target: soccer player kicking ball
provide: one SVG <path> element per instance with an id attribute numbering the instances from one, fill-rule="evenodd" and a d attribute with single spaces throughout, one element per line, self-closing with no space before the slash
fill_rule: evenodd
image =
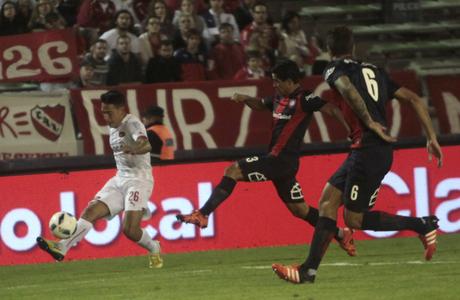
<path id="1" fill-rule="evenodd" d="M 125 98 L 120 92 L 111 90 L 101 95 L 101 111 L 110 128 L 110 145 L 113 151 L 117 168 L 117 174 L 108 181 L 84 210 L 77 224 L 77 231 L 67 239 L 56 241 L 47 240 L 41 237 L 37 237 L 37 243 L 40 248 L 48 253 L 58 261 L 62 261 L 69 249 L 83 239 L 85 235 L 89 232 L 97 220 L 106 217 L 110 218 L 124 210 L 123 231 L 127 237 L 149 251 L 150 268 L 162 268 L 163 262 L 160 253 L 160 245 L 158 241 L 152 239 L 146 230 L 140 228 L 140 224 L 143 214 L 148 211 L 147 202 L 153 190 L 153 179 L 150 162 L 150 153 L 151 147 L 148 141 L 145 127 L 137 117 L 127 113 Z"/>
<path id="2" fill-rule="evenodd" d="M 274 86 L 280 96 L 261 99 L 239 94 L 235 94 L 232 98 L 234 102 L 247 104 L 252 110 L 267 111 L 272 112 L 273 120 L 272 135 L 268 155 L 248 157 L 237 161 L 227 168 L 221 181 L 214 189 L 209 199 L 201 209 L 193 211 L 192 214 L 186 215 L 179 214 L 176 218 L 182 222 L 191 223 L 202 228 L 207 227 L 208 217 L 232 192 L 238 181 L 254 182 L 271 181 L 280 197 L 286 206 L 294 216 L 316 226 L 318 219 L 318 210 L 305 203 L 301 187 L 296 179 L 299 163 L 300 148 L 306 131 L 315 111 L 322 111 L 332 115 L 343 121 L 339 111 L 333 105 L 328 105 L 320 98 L 302 89 L 299 83 L 301 76 L 300 72 L 295 62 L 288 60 L 277 64 L 272 72 Z M 347 228 L 341 229 L 334 227 L 334 236 L 344 250 L 351 256 L 356 256 L 356 251 L 352 236 L 352 231 Z"/>
<path id="3" fill-rule="evenodd" d="M 385 71 L 370 64 L 354 60 L 352 55 L 354 47 L 353 34 L 347 27 L 337 27 L 328 34 L 328 47 L 333 60 L 325 71 L 325 79 L 331 87 L 340 93 L 344 99 L 338 103 L 352 132 L 352 149 L 347 159 L 332 176 L 323 191 L 320 201 L 320 216 L 315 231 L 307 260 L 301 265 L 287 266 L 273 263 L 272 268 L 279 277 L 293 283 L 314 282 L 319 265 L 335 232 L 338 207 L 344 204 L 344 217 L 346 225 L 354 229 L 379 231 L 408 230 L 416 232 L 421 240 L 425 249 L 424 255 L 426 260 L 430 260 L 436 250 L 437 217 L 433 215 L 419 218 L 395 215 L 380 211 L 371 211 L 376 202 L 381 182 L 391 167 L 393 158 L 393 149 L 390 143 L 393 139 L 380 130 L 386 126 L 385 107 L 386 103 L 393 98 L 410 105 L 417 116 L 426 134 L 429 159 L 433 155 L 438 159 L 438 167 L 442 167 L 442 152 L 426 107 L 418 95 L 404 87 L 400 87 L 390 79 Z"/>

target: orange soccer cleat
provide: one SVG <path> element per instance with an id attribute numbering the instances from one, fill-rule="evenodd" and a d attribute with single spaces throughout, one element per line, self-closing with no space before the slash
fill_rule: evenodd
<path id="1" fill-rule="evenodd" d="M 431 260 L 433 256 L 436 251 L 437 245 L 437 240 L 436 242 L 438 223 L 439 219 L 435 216 L 422 217 L 422 220 L 425 226 L 425 233 L 419 235 L 419 239 L 420 239 L 423 245 L 425 250 L 424 255 L 427 261 Z"/>
<path id="2" fill-rule="evenodd" d="M 342 230 L 343 234 L 343 238 L 339 241 L 339 244 L 342 249 L 346 251 L 349 256 L 355 256 L 357 255 L 356 248 L 354 242 L 353 235 L 354 231 L 348 227 L 344 227 Z"/>
<path id="3" fill-rule="evenodd" d="M 191 213 L 193 214 L 184 215 L 180 214 L 176 215 L 177 220 L 178 220 L 185 223 L 190 223 L 195 225 L 201 228 L 206 228 L 208 224 L 208 216 L 203 215 L 199 210 L 195 210 Z"/>

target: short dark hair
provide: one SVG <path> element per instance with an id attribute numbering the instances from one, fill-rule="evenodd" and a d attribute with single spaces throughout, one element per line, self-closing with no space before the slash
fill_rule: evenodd
<path id="1" fill-rule="evenodd" d="M 354 39 L 352 31 L 348 27 L 344 26 L 337 26 L 332 30 L 328 32 L 327 37 L 327 45 L 331 52 L 332 56 L 337 56 L 341 55 L 352 54 L 353 50 L 354 43 Z"/>
<path id="2" fill-rule="evenodd" d="M 229 29 L 234 30 L 234 26 L 231 23 L 225 22 L 220 24 L 218 30 L 219 28 L 219 32 L 220 31 L 224 29 Z"/>
<path id="3" fill-rule="evenodd" d="M 302 75 L 297 64 L 294 61 L 290 60 L 283 60 L 276 64 L 273 68 L 271 72 L 280 80 L 283 81 L 291 79 L 295 84 L 296 83 L 302 78 Z"/>
<path id="4" fill-rule="evenodd" d="M 100 98 L 102 103 L 107 104 L 112 104 L 115 106 L 124 106 L 125 104 L 125 97 L 121 92 L 114 90 L 110 90 L 103 94 L 102 94 Z"/>
<path id="5" fill-rule="evenodd" d="M 144 117 L 148 118 L 153 116 L 164 117 L 164 109 L 159 106 L 153 105 L 155 106 L 151 106 L 141 115 Z"/>

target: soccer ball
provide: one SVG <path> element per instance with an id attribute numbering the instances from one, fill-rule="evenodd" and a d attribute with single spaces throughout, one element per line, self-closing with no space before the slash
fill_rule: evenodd
<path id="1" fill-rule="evenodd" d="M 49 227 L 53 235 L 58 238 L 63 239 L 67 239 L 76 231 L 77 227 L 77 219 L 71 214 L 63 211 L 61 212 L 56 212 L 51 218 L 49 222 Z"/>

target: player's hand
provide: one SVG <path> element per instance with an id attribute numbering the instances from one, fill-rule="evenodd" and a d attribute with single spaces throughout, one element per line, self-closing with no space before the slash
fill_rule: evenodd
<path id="1" fill-rule="evenodd" d="M 236 93 L 235 92 L 231 98 L 232 101 L 239 103 L 243 102 L 248 99 L 248 96 L 243 94 Z"/>
<path id="2" fill-rule="evenodd" d="M 373 121 L 368 125 L 368 126 L 370 130 L 371 130 L 375 133 L 382 139 L 387 142 L 391 143 L 396 142 L 397 139 L 396 138 L 391 136 L 386 133 L 387 128 L 380 124 L 380 123 Z"/>
<path id="3" fill-rule="evenodd" d="M 432 161 L 432 156 L 434 156 L 437 160 L 437 164 L 438 168 L 442 167 L 443 163 L 443 156 L 441 148 L 437 140 L 428 140 L 426 145 L 428 153 L 428 160 L 431 161 Z"/>

